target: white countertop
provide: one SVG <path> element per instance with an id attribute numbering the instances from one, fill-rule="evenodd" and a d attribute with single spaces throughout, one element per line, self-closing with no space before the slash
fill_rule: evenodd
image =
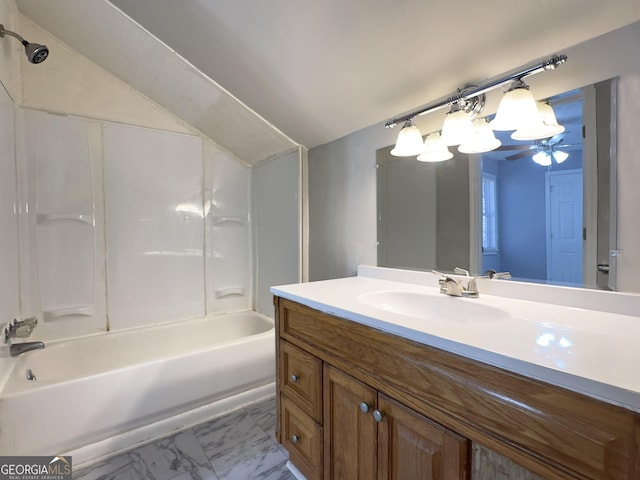
<path id="1" fill-rule="evenodd" d="M 436 274 L 366 267 L 361 267 L 357 277 L 271 287 L 272 294 L 304 304 L 315 309 L 489 364 L 640 412 L 640 307 L 640 296 L 625 294 L 554 287 L 530 286 L 504 282 L 506 292 L 511 293 L 519 289 L 525 293 L 516 297 L 501 295 L 495 280 L 478 281 L 479 298 L 448 297 L 439 293 Z M 363 296 L 372 292 L 405 292 L 435 296 L 439 306 L 450 312 L 499 309 L 499 315 L 485 315 L 479 319 L 455 314 L 448 319 L 428 319 L 370 305 L 362 301 Z M 532 301 L 532 291 L 543 298 L 546 294 L 552 303 Z M 584 304 L 589 305 L 598 303 L 598 310 L 576 307 Z M 483 287 L 493 293 L 483 295 Z"/>

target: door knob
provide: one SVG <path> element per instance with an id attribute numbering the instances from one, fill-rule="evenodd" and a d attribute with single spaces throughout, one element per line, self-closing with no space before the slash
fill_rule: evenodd
<path id="1" fill-rule="evenodd" d="M 360 405 L 360 409 L 362 413 L 368 413 L 370 409 L 370 405 L 368 403 L 364 402 L 363 401 Z"/>
<path id="2" fill-rule="evenodd" d="M 299 379 L 300 378 L 296 375 L 294 374 L 293 373 L 290 377 L 291 382 L 293 383 L 297 383 Z"/>
<path id="3" fill-rule="evenodd" d="M 294 434 L 291 438 L 291 442 L 294 444 L 298 444 L 300 440 L 300 437 L 298 435 Z"/>

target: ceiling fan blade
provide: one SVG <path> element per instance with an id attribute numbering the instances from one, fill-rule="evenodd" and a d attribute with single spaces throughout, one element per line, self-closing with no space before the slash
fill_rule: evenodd
<path id="1" fill-rule="evenodd" d="M 532 155 L 531 154 L 531 152 L 527 150 L 528 151 L 522 151 L 518 153 L 505 157 L 505 160 L 513 161 L 524 157 Z"/>
<path id="2" fill-rule="evenodd" d="M 503 145 L 499 147 L 495 150 L 501 151 L 499 150 L 528 150 L 535 147 L 533 146 L 535 145 Z"/>
<path id="3" fill-rule="evenodd" d="M 558 134 L 554 136 L 545 141 L 547 145 L 554 145 L 560 143 L 563 139 L 563 134 Z"/>

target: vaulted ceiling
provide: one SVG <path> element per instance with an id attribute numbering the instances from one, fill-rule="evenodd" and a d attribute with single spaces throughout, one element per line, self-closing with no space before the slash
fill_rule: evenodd
<path id="1" fill-rule="evenodd" d="M 434 100 L 473 80 L 485 79 L 620 27 L 640 20 L 639 0 L 486 0 L 442 0 L 326 0 L 311 2 L 287 0 L 111 0 L 121 10 L 216 83 L 269 124 L 276 126 L 276 150 L 298 143 L 311 149 Z M 122 20 L 105 35 L 100 24 L 121 12 L 103 5 L 89 18 L 86 14 L 88 0 L 17 0 L 22 13 L 70 45 L 139 88 L 129 77 L 135 76 L 127 70 L 153 68 L 153 57 L 147 67 L 144 55 L 122 62 L 127 53 L 128 31 L 134 28 Z M 200 80 L 166 85 L 160 104 L 177 111 L 185 98 L 193 104 L 190 121 L 208 121 L 197 108 Z M 229 128 L 237 129 L 251 116 L 236 118 L 231 111 Z M 225 129 L 224 116 L 215 120 L 217 129 Z M 215 101 L 205 95 L 200 100 L 215 106 Z M 174 95 L 174 102 L 167 102 L 166 95 Z M 94 3 L 109 4 L 104 0 L 90 0 Z M 155 100 L 153 92 L 143 92 Z M 119 48 L 106 47 L 105 42 Z"/>

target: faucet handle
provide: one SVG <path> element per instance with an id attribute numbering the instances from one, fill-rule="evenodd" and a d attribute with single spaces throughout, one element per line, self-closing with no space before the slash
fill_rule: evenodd
<path id="1" fill-rule="evenodd" d="M 16 328 L 13 334 L 14 337 L 19 338 L 26 338 L 30 336 L 34 328 L 28 325 L 21 325 Z"/>
<path id="2" fill-rule="evenodd" d="M 509 279 L 512 277 L 511 276 L 510 272 L 497 272 L 492 269 L 490 269 L 485 272 L 485 275 L 489 277 L 489 279 Z"/>
<path id="3" fill-rule="evenodd" d="M 17 328 L 19 328 L 25 326 L 29 327 L 32 331 L 37 325 L 38 321 L 36 317 L 32 316 L 27 318 L 20 321 L 13 320 Z"/>
<path id="4" fill-rule="evenodd" d="M 469 277 L 470 276 L 470 272 L 467 270 L 460 267 L 455 267 L 454 269 L 454 273 L 462 275 Z"/>

